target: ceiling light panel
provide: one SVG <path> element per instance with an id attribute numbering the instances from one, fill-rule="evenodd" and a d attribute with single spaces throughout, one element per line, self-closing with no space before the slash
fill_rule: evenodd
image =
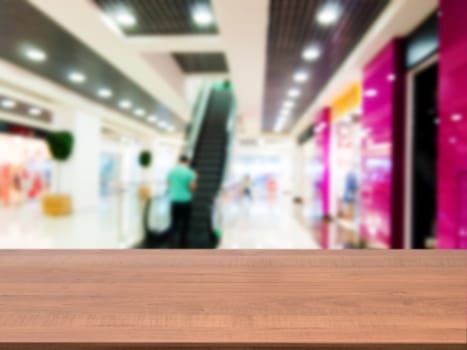
<path id="1" fill-rule="evenodd" d="M 198 26 L 202 28 L 212 26 L 214 23 L 214 16 L 211 9 L 207 6 L 198 5 L 193 8 L 192 13 L 193 22 Z"/>
<path id="2" fill-rule="evenodd" d="M 320 47 L 316 44 L 313 44 L 304 49 L 304 50 L 302 54 L 303 59 L 308 62 L 312 62 L 317 60 L 319 59 L 321 55 L 321 51 Z"/>
<path id="3" fill-rule="evenodd" d="M 74 71 L 70 73 L 69 72 L 68 78 L 71 82 L 76 84 L 80 84 L 85 82 L 87 78 L 84 74 L 78 71 Z"/>
<path id="4" fill-rule="evenodd" d="M 24 50 L 24 53 L 27 59 L 34 62 L 43 62 L 47 60 L 47 54 L 42 50 L 38 48 L 34 47 L 29 47 Z"/>
<path id="5" fill-rule="evenodd" d="M 319 24 L 326 27 L 335 25 L 339 20 L 341 16 L 342 11 L 341 7 L 337 1 L 328 1 L 321 7 L 317 14 L 316 18 Z"/>

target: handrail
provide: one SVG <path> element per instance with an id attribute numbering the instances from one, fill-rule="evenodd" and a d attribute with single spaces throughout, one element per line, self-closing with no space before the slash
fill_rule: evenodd
<path id="1" fill-rule="evenodd" d="M 207 82 L 202 85 L 195 107 L 193 114 L 193 117 L 186 144 L 184 154 L 191 159 L 193 158 L 196 146 L 204 119 L 206 112 L 207 107 L 211 93 L 211 85 Z"/>
<path id="2" fill-rule="evenodd" d="M 228 121 L 226 126 L 226 130 L 228 137 L 228 144 L 226 150 L 226 155 L 224 167 L 222 177 L 222 184 L 224 184 L 227 179 L 230 167 L 232 150 L 234 142 L 235 123 L 237 118 L 237 106 L 234 95 L 233 96 L 232 101 L 228 118 Z M 233 95 L 233 90 L 232 93 Z"/>
<path id="3" fill-rule="evenodd" d="M 224 230 L 224 221 L 222 207 L 222 195 L 224 191 L 224 185 L 226 182 L 229 171 L 231 164 L 232 150 L 234 142 L 234 137 L 235 125 L 237 114 L 237 108 L 234 96 L 229 111 L 228 121 L 226 125 L 226 132 L 228 136 L 228 144 L 226 148 L 226 152 L 224 168 L 222 174 L 221 186 L 218 192 L 213 201 L 213 210 L 211 218 L 211 224 L 215 231 L 219 230 L 222 231 Z"/>

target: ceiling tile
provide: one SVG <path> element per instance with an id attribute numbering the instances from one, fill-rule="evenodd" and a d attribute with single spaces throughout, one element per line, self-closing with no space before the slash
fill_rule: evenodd
<path id="1" fill-rule="evenodd" d="M 131 27 L 126 27 L 120 26 L 124 33 L 129 36 L 138 35 L 165 35 L 188 34 L 217 34 L 217 28 L 215 24 L 204 27 L 200 27 L 196 25 L 192 17 L 192 13 L 194 9 L 199 8 L 212 12 L 210 0 L 93 0 L 109 17 L 114 18 L 121 12 L 130 13 L 136 20 L 136 24 Z"/>
<path id="2" fill-rule="evenodd" d="M 186 73 L 226 73 L 228 70 L 226 59 L 224 53 L 197 53 L 183 54 L 177 53 L 173 55 L 181 70 Z"/>

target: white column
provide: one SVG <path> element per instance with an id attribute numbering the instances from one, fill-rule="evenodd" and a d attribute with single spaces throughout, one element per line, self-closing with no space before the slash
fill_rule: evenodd
<path id="1" fill-rule="evenodd" d="M 72 133 L 74 137 L 74 145 L 73 152 L 70 159 L 60 165 L 60 182 L 59 187 L 61 192 L 72 196 L 74 211 L 91 210 L 97 209 L 99 200 L 100 161 L 101 143 L 101 121 L 95 116 L 89 115 L 70 109 L 62 109 L 54 117 L 54 129 L 57 131 L 68 131 Z M 55 178 L 58 172 L 55 171 Z M 57 178 L 54 179 L 56 185 Z"/>

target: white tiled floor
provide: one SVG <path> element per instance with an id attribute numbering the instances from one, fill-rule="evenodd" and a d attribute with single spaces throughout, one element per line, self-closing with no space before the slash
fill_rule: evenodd
<path id="1" fill-rule="evenodd" d="M 283 198 L 276 201 L 260 200 L 256 200 L 252 201 L 244 200 L 238 203 L 229 203 L 225 204 L 224 213 L 224 232 L 220 247 L 222 249 L 319 249 L 318 245 L 312 237 L 294 218 L 292 205 L 290 199 Z"/>
<path id="2" fill-rule="evenodd" d="M 142 226 L 140 218 L 140 208 L 136 198 L 127 198 L 120 202 L 117 197 L 110 197 L 101 203 L 99 210 L 83 212 L 75 212 L 71 217 L 57 218 L 45 217 L 41 212 L 40 204 L 36 202 L 13 208 L 0 208 L 0 249 L 114 249 L 130 247 L 142 238 Z"/>
<path id="3" fill-rule="evenodd" d="M 117 197 L 111 197 L 102 201 L 99 211 L 75 212 L 72 216 L 63 218 L 54 218 L 46 217 L 42 214 L 39 203 L 33 203 L 15 208 L 0 208 L 0 249 L 118 249 L 131 247 L 142 238 L 141 208 L 137 198 L 131 196 L 120 202 Z M 251 202 L 245 201 L 241 203 L 226 203 L 223 209 L 224 225 L 224 232 L 220 247 L 222 249 L 317 249 L 318 246 L 311 236 L 293 217 L 292 208 L 289 201 L 283 199 L 273 202 L 259 200 Z"/>

